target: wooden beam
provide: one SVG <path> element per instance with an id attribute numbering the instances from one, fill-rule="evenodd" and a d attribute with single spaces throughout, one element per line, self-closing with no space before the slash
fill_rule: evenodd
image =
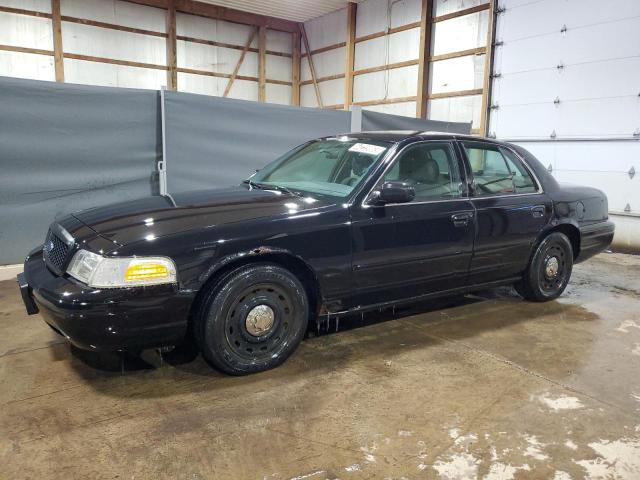
<path id="1" fill-rule="evenodd" d="M 420 27 L 420 22 L 413 22 L 413 23 L 391 28 L 387 31 L 382 31 L 355 38 L 355 43 L 359 43 L 381 37 L 386 35 L 400 32 Z"/>
<path id="2" fill-rule="evenodd" d="M 48 50 L 38 49 L 26 47 L 21 47 L 8 45 L 4 45 L 0 44 L 0 51 L 6 51 L 24 53 L 36 54 L 41 55 L 54 56 L 54 52 L 52 50 Z"/>
<path id="3" fill-rule="evenodd" d="M 344 47 L 346 46 L 346 42 L 342 42 L 338 43 L 319 48 L 311 51 L 311 54 L 314 55 L 325 52 Z M 302 57 L 306 57 L 308 54 L 308 52 L 302 53 Z"/>
<path id="4" fill-rule="evenodd" d="M 493 63 L 494 59 L 493 48 L 495 41 L 496 4 L 497 0 L 490 0 L 489 21 L 487 36 L 487 41 L 484 71 L 483 85 L 482 106 L 480 124 L 480 130 L 481 134 L 487 136 L 489 133 L 489 114 L 490 110 L 492 79 Z"/>
<path id="5" fill-rule="evenodd" d="M 119 65 L 133 67 L 144 68 L 167 71 L 168 67 L 164 65 L 152 64 L 140 62 L 121 60 L 102 57 L 77 54 L 69 53 L 65 53 L 63 57 L 67 58 L 93 62 Z"/>
<path id="6" fill-rule="evenodd" d="M 387 104 L 400 103 L 407 102 L 416 101 L 417 97 L 415 96 L 410 96 L 406 97 L 401 97 L 391 98 L 376 100 L 353 102 L 353 105 L 364 106 L 371 106 Z"/>
<path id="7" fill-rule="evenodd" d="M 259 71 L 258 98 L 260 102 L 266 102 L 266 31 L 266 26 L 260 26 L 258 35 L 259 39 L 259 48 L 258 69 Z"/>
<path id="8" fill-rule="evenodd" d="M 341 79 L 345 77 L 345 74 L 341 73 L 342 74 L 338 74 L 322 77 L 320 77 L 316 79 L 317 83 L 320 83 L 333 80 Z M 313 80 L 307 80 L 300 82 L 300 85 L 308 85 L 313 84 Z"/>
<path id="9" fill-rule="evenodd" d="M 477 47 L 479 48 L 474 48 L 460 51 L 452 52 L 445 54 L 436 55 L 429 57 L 429 61 L 433 62 L 466 56 L 474 55 L 478 55 L 486 53 L 486 47 Z"/>
<path id="10" fill-rule="evenodd" d="M 45 18 L 52 18 L 52 15 L 48 13 L 30 10 L 10 7 L 0 6 L 0 12 L 4 13 L 8 13 L 21 15 L 38 17 Z"/>
<path id="11" fill-rule="evenodd" d="M 292 35 L 292 92 L 291 96 L 292 100 L 292 105 L 296 106 L 300 106 L 300 92 L 301 58 L 300 33 L 295 31 Z"/>
<path id="12" fill-rule="evenodd" d="M 129 27 L 115 24 L 68 16 L 62 16 L 61 19 L 64 22 L 74 23 L 101 28 L 115 30 L 144 35 L 166 38 L 168 34 L 161 32 Z"/>
<path id="13" fill-rule="evenodd" d="M 171 90 L 177 90 L 177 45 L 176 10 L 174 4 L 174 0 L 169 0 L 166 15 L 166 31 L 167 35 L 166 42 L 167 81 L 167 88 Z"/>
<path id="14" fill-rule="evenodd" d="M 417 86 L 416 118 L 427 118 L 427 106 L 429 82 L 429 59 L 431 51 L 431 23 L 433 8 L 433 0 L 422 0 L 420 28 L 419 61 L 418 79 Z"/>
<path id="15" fill-rule="evenodd" d="M 490 9 L 490 4 L 486 3 L 484 4 L 478 5 L 454 12 L 447 14 L 435 17 L 432 20 L 434 23 L 447 20 L 464 16 L 479 12 Z"/>
<path id="16" fill-rule="evenodd" d="M 484 93 L 482 88 L 477 89 L 473 89 L 445 92 L 433 94 L 428 94 L 428 99 L 436 99 L 457 97 L 464 96 L 478 95 Z"/>
<path id="17" fill-rule="evenodd" d="M 384 65 L 374 67 L 370 67 L 358 70 L 353 71 L 353 75 L 356 76 L 371 73 L 405 67 L 409 66 L 418 65 L 419 60 L 408 60 L 405 61 Z"/>
<path id="18" fill-rule="evenodd" d="M 243 45 L 232 44 L 213 40 L 202 39 L 193 37 L 177 35 L 177 40 L 213 46 L 239 50 L 241 51 L 245 49 Z M 266 50 L 266 55 L 271 55 L 285 57 L 292 57 L 292 54 L 285 52 L 274 51 L 270 50 Z M 255 48 L 249 48 L 247 52 L 259 53 L 259 49 Z"/>
<path id="19" fill-rule="evenodd" d="M 53 47 L 54 55 L 54 65 L 56 82 L 64 83 L 64 63 L 61 24 L 61 19 L 60 0 L 51 0 L 52 16 Z"/>
<path id="20" fill-rule="evenodd" d="M 317 78 L 313 61 L 313 54 L 308 54 L 307 58 L 311 74 L 316 96 L 317 102 L 319 108 L 323 108 L 320 90 L 318 85 Z M 300 24 L 301 33 L 305 48 L 306 52 L 311 52 L 309 45 L 308 39 L 305 28 L 303 23 Z"/>
<path id="21" fill-rule="evenodd" d="M 357 3 L 352 2 L 348 4 L 347 11 L 347 36 L 345 52 L 345 72 L 344 76 L 345 80 L 344 103 L 344 109 L 348 110 L 353 101 L 354 66 L 355 50 L 356 17 L 357 9 Z"/>
<path id="22" fill-rule="evenodd" d="M 233 72 L 227 83 L 223 96 L 223 97 L 227 97 L 237 76 L 245 57 L 247 52 L 256 36 L 256 31 L 257 30 L 253 29 L 245 46 L 240 55 Z"/>
<path id="23" fill-rule="evenodd" d="M 192 0 L 175 0 L 175 8 L 179 12 L 236 23 L 257 26 L 264 26 L 270 29 L 288 32 L 295 32 L 298 28 L 296 22 L 279 18 L 251 13 L 203 2 Z M 153 7 L 167 9 L 169 0 L 124 0 L 133 3 Z"/>

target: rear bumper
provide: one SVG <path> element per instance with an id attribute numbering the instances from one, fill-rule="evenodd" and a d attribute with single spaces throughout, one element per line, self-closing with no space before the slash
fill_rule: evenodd
<path id="1" fill-rule="evenodd" d="M 576 259 L 576 263 L 583 261 L 605 250 L 611 245 L 615 230 L 615 226 L 613 222 L 605 221 L 589 225 L 580 227 L 581 238 L 579 255 Z"/>
<path id="2" fill-rule="evenodd" d="M 186 334 L 189 309 L 194 295 L 181 293 L 175 285 L 169 285 L 116 289 L 97 289 L 89 287 L 66 276 L 56 276 L 45 266 L 41 252 L 35 251 L 25 260 L 24 273 L 17 277 L 25 306 L 29 314 L 40 313 L 46 323 L 76 346 L 82 349 L 108 351 L 132 350 L 178 344 L 183 340 Z"/>

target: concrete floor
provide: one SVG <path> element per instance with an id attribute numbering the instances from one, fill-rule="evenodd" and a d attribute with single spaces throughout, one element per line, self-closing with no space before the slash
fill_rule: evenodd
<path id="1" fill-rule="evenodd" d="M 225 377 L 209 369 L 200 358 L 189 362 L 161 362 L 155 352 L 146 352 L 142 361 L 128 361 L 124 377 L 115 358 L 95 358 L 75 353 L 43 324 L 39 316 L 26 317 L 14 281 L 0 282 L 0 478 L 181 478 L 269 479 L 398 478 L 540 478 L 561 480 L 584 478 L 640 478 L 640 257 L 606 253 L 575 268 L 572 282 L 562 300 L 544 304 L 525 303 L 505 288 L 410 309 L 341 320 L 338 334 L 332 321 L 328 331 L 308 339 L 285 365 L 272 371 L 244 378 Z"/>

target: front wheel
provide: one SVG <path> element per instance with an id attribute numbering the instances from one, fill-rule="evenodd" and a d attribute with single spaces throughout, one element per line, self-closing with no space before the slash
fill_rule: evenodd
<path id="1" fill-rule="evenodd" d="M 284 362 L 300 343 L 307 329 L 309 310 L 307 295 L 304 287 L 295 275 L 283 268 L 272 264 L 256 264 L 242 267 L 232 272 L 209 294 L 200 317 L 197 332 L 198 344 L 205 359 L 217 369 L 230 375 L 242 375 L 270 369 Z"/>
<path id="2" fill-rule="evenodd" d="M 569 281 L 573 264 L 573 251 L 571 243 L 566 235 L 559 232 L 554 232 L 545 237 L 539 244 L 521 280 L 514 285 L 517 292 L 527 300 L 541 302 L 548 301 L 558 298 L 565 289 Z"/>

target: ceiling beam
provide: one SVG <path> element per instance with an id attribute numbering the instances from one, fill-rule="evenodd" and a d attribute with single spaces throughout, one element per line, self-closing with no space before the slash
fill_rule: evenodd
<path id="1" fill-rule="evenodd" d="M 179 12 L 237 23 L 269 28 L 270 29 L 288 32 L 292 33 L 299 30 L 297 22 L 279 18 L 251 13 L 211 4 L 201 2 L 193 0 L 175 0 L 175 9 Z M 169 0 L 125 0 L 129 2 L 159 8 L 167 9 Z"/>

